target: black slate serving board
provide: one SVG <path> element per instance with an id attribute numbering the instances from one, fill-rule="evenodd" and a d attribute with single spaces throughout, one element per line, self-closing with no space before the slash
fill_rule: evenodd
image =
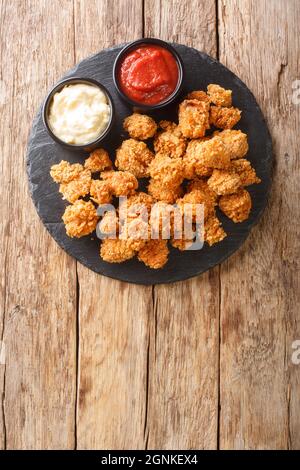
<path id="1" fill-rule="evenodd" d="M 210 247 L 205 244 L 202 250 L 181 252 L 171 248 L 168 262 L 163 269 L 153 270 L 140 263 L 136 258 L 121 264 L 108 264 L 99 257 L 99 247 L 100 243 L 95 234 L 79 239 L 72 239 L 67 236 L 61 218 L 68 203 L 62 200 L 57 184 L 53 182 L 49 174 L 50 167 L 63 159 L 72 163 L 83 162 L 86 155 L 64 149 L 52 140 L 44 126 L 40 109 L 34 120 L 28 146 L 27 162 L 30 191 L 40 218 L 54 239 L 67 253 L 92 270 L 100 274 L 124 281 L 140 284 L 150 284 L 167 283 L 186 279 L 197 275 L 222 262 L 240 247 L 248 235 L 252 226 L 257 222 L 266 204 L 269 187 L 272 162 L 272 145 L 268 129 L 261 111 L 253 95 L 242 81 L 224 66 L 204 53 L 183 45 L 173 44 L 183 60 L 185 69 L 184 88 L 178 101 L 189 91 L 206 88 L 209 83 L 216 83 L 233 91 L 233 105 L 242 110 L 242 118 L 236 127 L 247 133 L 250 149 L 247 157 L 252 163 L 263 183 L 248 188 L 252 198 L 253 206 L 249 219 L 241 224 L 234 224 L 220 212 L 219 216 L 227 233 L 227 237 L 222 242 Z M 107 149 L 113 159 L 117 148 L 127 136 L 122 127 L 123 119 L 131 113 L 132 109 L 119 98 L 115 89 L 112 78 L 113 62 L 124 44 L 103 51 L 82 61 L 62 78 L 75 76 L 85 78 L 94 78 L 103 84 L 110 92 L 115 105 L 116 117 L 112 132 L 103 143 L 103 147 Z M 177 120 L 177 104 L 173 103 L 170 107 L 151 113 L 156 120 L 164 119 Z"/>

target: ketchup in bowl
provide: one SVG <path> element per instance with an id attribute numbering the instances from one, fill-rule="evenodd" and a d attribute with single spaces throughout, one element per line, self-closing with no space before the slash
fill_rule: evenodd
<path id="1" fill-rule="evenodd" d="M 130 51 L 122 57 L 117 73 L 117 78 L 120 89 L 129 99 L 138 103 L 146 105 L 156 105 L 166 100 L 175 90 L 177 86 L 179 78 L 179 68 L 176 59 L 170 51 L 163 47 L 156 44 L 145 44 L 137 45 L 136 49 Z"/>

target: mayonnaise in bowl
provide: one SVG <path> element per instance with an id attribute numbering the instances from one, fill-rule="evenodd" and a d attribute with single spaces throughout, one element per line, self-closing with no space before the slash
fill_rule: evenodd
<path id="1" fill-rule="evenodd" d="M 48 115 L 48 123 L 51 130 L 55 136 L 65 143 L 72 145 L 84 145 L 95 141 L 105 131 L 109 124 L 112 110 L 107 96 L 104 91 L 97 86 L 92 84 L 82 82 L 82 83 L 67 84 L 60 90 L 53 95 L 49 108 Z"/>

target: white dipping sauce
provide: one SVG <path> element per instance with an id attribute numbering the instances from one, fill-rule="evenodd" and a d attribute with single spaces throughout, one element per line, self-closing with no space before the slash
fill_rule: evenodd
<path id="1" fill-rule="evenodd" d="M 67 85 L 60 91 L 54 94 L 50 109 L 48 119 L 49 124 L 53 133 L 64 142 L 71 144 L 87 144 L 97 139 L 107 126 L 110 118 L 111 110 L 105 94 L 99 87 L 83 83 L 79 83 L 72 85 Z"/>

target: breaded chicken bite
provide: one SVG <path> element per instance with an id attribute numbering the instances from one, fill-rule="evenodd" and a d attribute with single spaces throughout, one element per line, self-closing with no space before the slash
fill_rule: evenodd
<path id="1" fill-rule="evenodd" d="M 216 194 L 221 195 L 231 194 L 236 192 L 241 186 L 241 180 L 239 176 L 235 171 L 231 170 L 222 170 L 214 169 L 212 176 L 208 179 L 207 184 Z"/>
<path id="2" fill-rule="evenodd" d="M 208 96 L 204 91 L 200 90 L 196 90 L 191 92 L 186 96 L 185 100 L 193 100 L 204 101 L 208 103 L 210 103 L 209 97 Z"/>
<path id="3" fill-rule="evenodd" d="M 204 226 L 204 241 L 205 241 L 211 246 L 216 243 L 221 242 L 227 235 L 223 228 L 222 227 L 221 223 L 218 218 L 214 215 L 212 215 L 205 221 Z"/>
<path id="4" fill-rule="evenodd" d="M 142 262 L 147 266 L 153 269 L 158 269 L 163 267 L 167 263 L 169 251 L 166 240 L 161 240 L 150 240 L 139 250 L 138 255 L 138 259 Z"/>
<path id="5" fill-rule="evenodd" d="M 135 139 L 142 140 L 146 140 L 154 136 L 157 130 L 157 125 L 153 119 L 149 116 L 142 114 L 137 113 L 133 113 L 133 114 L 127 117 L 124 121 L 123 126 L 125 130 L 129 133 L 130 137 Z"/>
<path id="6" fill-rule="evenodd" d="M 117 197 L 124 196 L 132 195 L 138 187 L 138 181 L 135 176 L 131 173 L 126 171 L 107 171 L 101 173 L 101 178 L 109 184 L 111 189 L 112 194 Z"/>
<path id="7" fill-rule="evenodd" d="M 232 92 L 231 90 L 227 90 L 216 84 L 209 84 L 207 88 L 207 93 L 211 102 L 212 103 L 217 106 L 226 107 L 231 107 L 232 103 Z"/>
<path id="8" fill-rule="evenodd" d="M 98 224 L 97 230 L 104 236 L 105 234 L 105 238 L 115 238 L 119 231 L 119 222 L 118 217 L 116 211 L 111 210 L 106 212 L 99 223 Z"/>
<path id="9" fill-rule="evenodd" d="M 200 164 L 198 159 L 191 158 L 190 155 L 186 154 L 183 158 L 183 168 L 184 178 L 187 179 L 194 179 L 198 177 L 208 177 L 212 175 L 213 169 L 205 166 L 206 165 Z"/>
<path id="10" fill-rule="evenodd" d="M 59 192 L 63 195 L 63 199 L 67 199 L 66 200 L 71 203 L 75 203 L 80 197 L 83 197 L 89 194 L 91 183 L 91 172 L 88 170 L 82 170 L 77 177 L 67 183 L 61 183 L 59 188 Z"/>
<path id="11" fill-rule="evenodd" d="M 92 180 L 90 190 L 90 195 L 92 200 L 96 203 L 100 205 L 103 204 L 109 204 L 112 200 L 112 191 L 109 183 L 105 181 L 101 180 Z"/>
<path id="12" fill-rule="evenodd" d="M 251 197 L 248 191 L 244 189 L 240 189 L 237 193 L 229 195 L 221 196 L 219 202 L 219 206 L 222 211 L 225 215 L 236 223 L 245 221 L 249 216 L 252 205 Z"/>
<path id="13" fill-rule="evenodd" d="M 171 158 L 162 153 L 158 153 L 152 161 L 149 167 L 149 171 L 150 175 L 154 180 L 158 180 L 165 186 L 171 187 L 175 186 L 179 186 L 182 182 L 184 178 L 183 171 L 183 166 L 182 159 L 178 158 Z"/>
<path id="14" fill-rule="evenodd" d="M 216 206 L 218 197 L 217 193 L 210 188 L 207 182 L 207 180 L 201 178 L 197 178 L 190 181 L 187 186 L 187 192 L 190 192 L 196 189 L 198 189 L 205 193 L 207 196 L 211 201 L 214 206 L 215 204 Z"/>
<path id="15" fill-rule="evenodd" d="M 151 210 L 154 200 L 151 195 L 144 192 L 138 192 L 131 196 L 125 201 L 121 202 L 120 209 L 127 211 L 126 214 L 131 217 L 137 215 L 141 215 L 144 211 L 147 217 L 150 215 Z"/>
<path id="16" fill-rule="evenodd" d="M 247 154 L 249 148 L 248 144 L 247 135 L 240 130 L 227 129 L 222 131 L 214 131 L 214 135 L 220 137 L 226 146 L 230 154 L 230 157 L 232 160 L 242 158 Z"/>
<path id="17" fill-rule="evenodd" d="M 74 237 L 79 238 L 83 236 L 87 235 L 93 232 L 97 226 L 98 218 L 95 207 L 91 201 L 86 202 L 82 200 L 78 200 L 72 205 L 68 205 L 62 217 L 64 223 L 66 227 L 66 232 L 69 237 Z"/>
<path id="18" fill-rule="evenodd" d="M 231 164 L 232 169 L 237 172 L 241 181 L 241 186 L 246 186 L 254 184 L 257 184 L 261 182 L 261 180 L 256 174 L 255 170 L 251 165 L 251 164 L 248 160 L 244 159 L 238 159 L 232 161 Z"/>
<path id="19" fill-rule="evenodd" d="M 182 215 L 186 216 L 188 221 L 191 217 L 192 222 L 196 222 L 196 219 L 199 213 L 197 209 L 199 205 L 203 204 L 203 209 L 204 221 L 211 215 L 215 213 L 214 204 L 208 194 L 199 189 L 194 189 L 194 190 L 186 194 L 181 198 L 176 201 L 176 203 L 181 211 Z"/>
<path id="20" fill-rule="evenodd" d="M 80 173 L 83 171 L 83 167 L 80 163 L 71 164 L 68 162 L 63 160 L 58 164 L 56 164 L 52 166 L 50 170 L 50 174 L 53 180 L 57 183 L 67 183 L 79 177 Z"/>
<path id="21" fill-rule="evenodd" d="M 111 170 L 113 166 L 111 160 L 110 160 L 108 152 L 101 148 L 98 148 L 91 152 L 89 156 L 85 161 L 84 166 L 85 168 L 90 170 L 92 172 L 90 173 L 95 173 L 107 170 Z"/>
<path id="22" fill-rule="evenodd" d="M 175 248 L 180 250 L 181 251 L 185 251 L 189 249 L 193 243 L 193 240 L 184 238 L 172 238 L 170 241 L 171 245 Z"/>
<path id="23" fill-rule="evenodd" d="M 231 107 L 211 106 L 210 111 L 210 124 L 214 125 L 215 127 L 223 129 L 230 129 L 235 126 L 241 117 L 241 111 L 237 108 Z"/>
<path id="24" fill-rule="evenodd" d="M 177 199 L 181 197 L 183 193 L 183 189 L 180 185 L 176 186 L 171 186 L 162 184 L 159 180 L 155 180 L 151 178 L 148 187 L 148 192 L 155 200 L 164 202 L 170 204 L 174 204 Z"/>
<path id="25" fill-rule="evenodd" d="M 206 176 L 202 170 L 203 167 L 210 168 L 215 168 L 224 169 L 230 167 L 230 158 L 229 153 L 226 147 L 221 139 L 217 136 L 206 141 L 192 140 L 188 145 L 184 161 L 190 161 L 191 165 L 193 163 L 195 167 L 195 172 L 197 176 Z"/>
<path id="26" fill-rule="evenodd" d="M 182 157 L 185 151 L 186 147 L 186 138 L 182 134 L 180 127 L 174 123 L 167 121 L 161 121 L 159 124 L 163 130 L 162 132 L 158 132 L 154 140 L 154 148 L 156 153 L 162 153 L 172 158 L 177 158 Z"/>
<path id="27" fill-rule="evenodd" d="M 145 143 L 134 139 L 129 139 L 124 141 L 117 151 L 115 164 L 117 168 L 124 171 L 128 171 L 138 178 L 146 177 L 149 176 L 149 172 L 148 168 L 150 163 L 153 159 L 154 155 L 149 149 Z"/>
<path id="28" fill-rule="evenodd" d="M 121 263 L 126 261 L 134 257 L 136 252 L 129 245 L 127 240 L 122 240 L 118 238 L 112 239 L 107 238 L 102 241 L 100 249 L 100 257 L 105 261 L 111 263 Z"/>
<path id="29" fill-rule="evenodd" d="M 200 138 L 204 136 L 206 131 L 210 127 L 209 122 L 209 104 L 205 101 L 200 101 L 195 99 L 193 100 L 185 100 L 180 104 L 179 109 L 179 125 L 182 132 L 183 136 L 188 138 L 195 139 Z"/>

